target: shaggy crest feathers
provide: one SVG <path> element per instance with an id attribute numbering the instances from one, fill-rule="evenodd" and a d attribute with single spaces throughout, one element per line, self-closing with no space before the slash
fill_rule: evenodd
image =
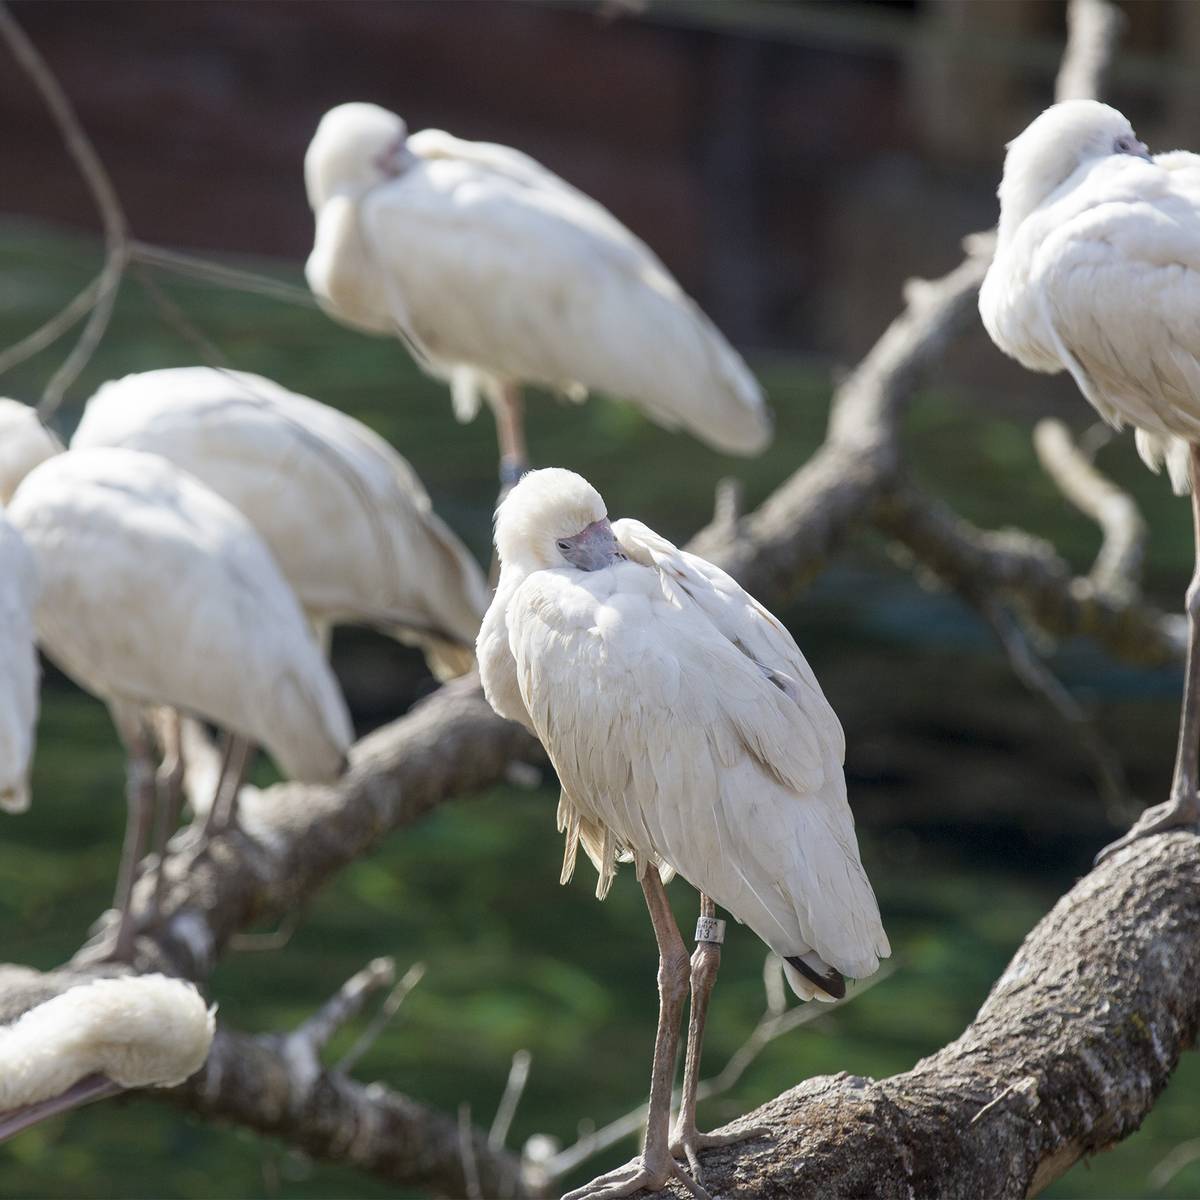
<path id="1" fill-rule="evenodd" d="M 0 505 L 7 505 L 24 477 L 43 461 L 63 451 L 64 447 L 55 434 L 42 424 L 35 408 L 12 399 L 0 398 Z"/>
<path id="2" fill-rule="evenodd" d="M 606 507 L 598 491 L 582 476 L 563 468 L 546 468 L 526 473 L 503 500 L 496 511 L 495 542 L 500 562 L 537 569 L 554 565 L 553 544 L 557 538 L 574 536 L 589 525 L 608 516 Z"/>
<path id="3" fill-rule="evenodd" d="M 1135 137 L 1130 121 L 1117 110 L 1105 104 L 1090 100 L 1070 100 L 1048 107 L 1008 144 L 1002 180 L 997 193 L 1001 203 L 1000 236 L 1004 240 L 1035 209 L 1063 184 L 1086 160 L 1112 155 L 1114 142 L 1120 137 Z"/>
<path id="4" fill-rule="evenodd" d="M 124 1088 L 174 1086 L 191 1076 L 202 1066 L 208 1054 L 215 1028 L 214 1014 L 193 985 L 160 974 L 99 980 L 71 989 L 22 1014 L 12 1025 L 0 1028 L 0 1110 L 14 1109 L 59 1095 L 85 1076 L 99 1073 Z"/>
<path id="5" fill-rule="evenodd" d="M 387 178 L 375 160 L 396 141 L 406 138 L 408 128 L 402 118 L 377 104 L 350 101 L 324 113 L 305 155 L 304 168 L 306 190 L 310 207 L 316 212 L 336 192 L 362 192 Z"/>

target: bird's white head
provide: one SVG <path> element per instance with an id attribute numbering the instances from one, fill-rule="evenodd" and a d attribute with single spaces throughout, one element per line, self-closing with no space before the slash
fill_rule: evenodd
<path id="1" fill-rule="evenodd" d="M 383 107 L 371 103 L 353 102 L 340 105 L 324 114 L 306 152 L 304 165 L 306 189 L 310 205 L 315 213 L 333 196 L 339 194 L 359 195 L 377 185 L 402 174 L 414 157 L 407 147 L 407 126 L 403 119 Z"/>
<path id="2" fill-rule="evenodd" d="M 998 192 L 1001 207 L 1000 237 L 1003 241 L 1034 210 L 1070 179 L 1081 166 L 1114 155 L 1130 155 L 1145 159 L 1151 158 L 1148 149 L 1137 137 L 1129 121 L 1116 109 L 1093 100 L 1070 100 L 1053 105 L 1044 111 L 1008 144 L 1003 176 Z"/>
<path id="3" fill-rule="evenodd" d="M 35 408 L 15 400 L 0 397 L 0 506 L 7 506 L 21 481 L 41 462 L 63 451 L 63 445 L 53 432 L 43 425 Z"/>
<path id="4" fill-rule="evenodd" d="M 560 468 L 546 468 L 526 473 L 503 500 L 496 512 L 495 543 L 501 564 L 529 571 L 571 566 L 584 571 L 598 570 L 626 557 L 611 528 L 603 500 L 594 487 L 579 474 Z"/>

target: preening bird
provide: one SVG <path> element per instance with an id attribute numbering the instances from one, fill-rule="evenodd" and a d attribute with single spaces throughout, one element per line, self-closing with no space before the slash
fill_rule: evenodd
<path id="1" fill-rule="evenodd" d="M 723 452 L 758 454 L 770 441 L 772 422 L 760 388 L 744 362 L 651 251 L 603 207 L 523 153 L 501 145 L 464 141 L 436 128 L 409 134 L 401 117 L 373 104 L 351 103 L 332 108 L 321 120 L 305 157 L 305 187 L 316 218 L 315 243 L 305 269 L 311 289 L 330 315 L 356 329 L 401 336 L 425 371 L 449 381 L 457 417 L 469 421 L 485 398 L 496 412 L 504 483 L 515 482 L 527 465 L 520 386 L 535 383 L 579 402 L 592 389 L 633 402 L 667 429 L 683 428 Z"/>
<path id="2" fill-rule="evenodd" d="M 591 1200 L 609 1200 L 678 1176 L 698 1194 L 700 1189 L 675 1164 L 671 1153 L 685 1153 L 695 1172 L 697 1150 L 727 1140 L 696 1132 L 695 1101 L 704 1018 L 720 954 L 714 904 L 730 911 L 782 957 L 790 984 L 801 998 L 833 999 L 844 995 L 844 976 L 864 978 L 891 952 L 859 853 L 843 776 L 844 732 L 808 664 L 786 629 L 724 572 L 628 518 L 610 524 L 602 498 L 586 480 L 568 470 L 548 469 L 527 473 L 498 508 L 495 539 L 501 567 L 498 589 L 480 632 L 478 655 L 485 692 L 495 711 L 530 728 L 544 744 L 563 786 L 558 823 L 566 835 L 565 882 L 581 843 L 599 871 L 598 896 L 608 891 L 618 858 L 631 857 L 646 897 L 660 952 L 660 1012 L 644 1155 L 636 1173 L 605 1177 Z M 701 892 L 701 921 L 691 975 L 692 1001 L 682 1109 L 673 1134 L 667 1132 L 678 1023 L 688 979 L 686 952 L 666 900 L 660 873 L 679 873 Z"/>
<path id="3" fill-rule="evenodd" d="M 192 984 L 160 975 L 105 978 L 76 986 L 23 1013 L 14 1023 L 0 1027 L 0 1142 L 56 1113 L 133 1088 L 174 1086 L 194 1074 L 205 1063 L 214 1034 L 214 1016 Z"/>
<path id="4" fill-rule="evenodd" d="M 196 477 L 239 510 L 265 540 L 309 616 L 321 631 L 340 622 L 368 624 L 423 648 L 434 672 L 444 679 L 473 667 L 473 646 L 490 594 L 483 572 L 453 532 L 434 513 L 428 495 L 410 465 L 386 441 L 352 417 L 254 374 L 204 367 L 149 371 L 104 384 L 89 402 L 71 444 L 73 449 L 116 445 L 159 454 Z"/>
<path id="5" fill-rule="evenodd" d="M 116 954 L 127 958 L 134 934 L 128 905 L 136 865 L 146 848 L 155 788 L 147 710 L 163 705 L 206 719 L 229 733 L 264 746 L 287 777 L 325 783 L 340 775 L 352 737 L 351 723 L 338 687 L 294 595 L 263 541 L 238 511 L 194 478 L 159 456 L 122 448 L 72 450 L 43 462 L 18 487 L 7 514 L 34 554 L 40 588 L 35 614 L 38 639 L 49 656 L 80 685 L 106 701 L 128 753 L 129 823 L 116 902 L 122 914 Z M 231 820 L 241 764 L 231 764 L 223 791 L 214 802 L 209 825 L 218 826 Z M 167 787 L 170 810 L 159 819 L 159 854 L 178 815 L 177 780 Z"/>
<path id="6" fill-rule="evenodd" d="M 35 645 L 33 613 L 37 592 L 36 574 L 32 555 L 22 538 L 0 509 L 0 811 L 21 812 L 29 807 L 28 775 L 33 751 L 38 704 L 39 669 Z"/>
<path id="7" fill-rule="evenodd" d="M 1030 369 L 1051 373 L 1067 370 L 1091 405 L 1113 426 L 1134 425 L 1139 453 L 1157 471 L 1165 459 L 1177 492 L 1190 489 L 1200 537 L 1200 156 L 1184 151 L 1151 156 L 1123 114 L 1095 101 L 1077 100 L 1056 104 L 1042 113 L 1009 145 L 999 190 L 1000 216 L 997 251 L 981 290 L 979 311 L 995 345 Z M 1200 820 L 1200 545 L 1198 541 L 1196 575 L 1188 592 L 1189 646 L 1178 753 L 1169 800 L 1150 809 L 1108 852 L 1136 837 Z"/>

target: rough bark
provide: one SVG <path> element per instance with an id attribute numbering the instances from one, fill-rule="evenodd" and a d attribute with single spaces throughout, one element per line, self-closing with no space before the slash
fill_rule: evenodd
<path id="1" fill-rule="evenodd" d="M 1173 833 L 1137 842 L 1084 877 L 1032 931 L 963 1035 L 903 1074 L 878 1080 L 844 1074 L 810 1079 L 727 1127 L 766 1125 L 769 1136 L 704 1153 L 705 1186 L 715 1195 L 795 1200 L 800 1197 L 955 1198 L 1034 1196 L 1081 1158 L 1110 1147 L 1140 1127 L 1183 1053 L 1194 1044 L 1200 1012 L 1200 843 L 1191 833 Z M 674 1187 L 661 1195 L 686 1195 Z"/>

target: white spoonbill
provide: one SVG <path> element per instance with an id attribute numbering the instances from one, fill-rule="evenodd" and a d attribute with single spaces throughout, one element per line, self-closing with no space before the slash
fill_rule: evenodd
<path id="1" fill-rule="evenodd" d="M 843 975 L 862 979 L 891 951 L 859 853 L 843 773 L 844 740 L 841 726 L 800 650 L 781 624 L 719 568 L 674 546 L 634 519 L 610 524 L 602 498 L 586 480 L 568 470 L 548 469 L 527 473 L 498 508 L 495 540 L 501 567 L 498 589 L 480 632 L 478 655 L 485 692 L 496 712 L 527 725 L 543 742 L 562 783 L 558 825 L 566 832 L 565 881 L 581 841 L 600 873 L 598 895 L 604 897 L 620 856 L 631 856 L 645 894 L 660 952 L 660 1016 L 655 1047 L 645 1148 L 638 1171 L 606 1177 L 572 1195 L 608 1200 L 679 1177 L 698 1194 L 702 1191 L 676 1166 L 671 1153 L 684 1152 L 696 1172 L 698 1149 L 730 1140 L 696 1132 L 696 1089 L 705 1014 L 717 967 L 723 924 L 715 919 L 714 902 L 746 924 L 784 960 L 788 980 L 801 998 L 833 999 L 844 995 Z M 659 871 L 675 871 L 701 891 L 701 915 L 691 973 L 692 1003 L 681 1113 L 672 1135 L 667 1132 L 678 1023 L 688 979 L 687 953 L 669 909 Z"/>
<path id="2" fill-rule="evenodd" d="M 164 705 L 204 718 L 230 733 L 264 745 L 287 777 L 316 782 L 331 781 L 341 773 L 352 736 L 350 720 L 336 682 L 307 625 L 299 604 L 262 539 L 238 511 L 194 478 L 159 456 L 122 448 L 101 448 L 62 453 L 40 464 L 18 487 L 7 513 L 34 553 L 40 588 L 35 614 L 38 639 L 50 657 L 80 685 L 106 701 L 129 755 L 129 822 L 116 901 L 122 914 L 116 954 L 128 958 L 134 933 L 128 904 L 136 866 L 146 848 L 155 785 L 146 709 Z M 214 800 L 210 828 L 232 820 L 239 771 L 232 771 L 232 785 Z M 178 813 L 160 817 L 160 852 Z"/>
<path id="3" fill-rule="evenodd" d="M 131 1088 L 176 1086 L 195 1073 L 206 1060 L 214 1034 L 214 1016 L 193 985 L 161 974 L 99 979 L 69 989 L 26 1011 L 10 1025 L 0 1026 L 0 1142 L 54 1114 Z"/>
<path id="4" fill-rule="evenodd" d="M 424 649 L 431 667 L 442 679 L 472 668 L 474 641 L 491 596 L 483 572 L 456 536 L 433 511 L 428 495 L 411 467 L 384 439 L 350 416 L 261 377 L 237 371 L 194 367 L 150 371 L 104 384 L 88 403 L 71 447 L 120 446 L 160 454 L 199 479 L 241 511 L 267 543 L 312 621 L 322 630 L 341 621 L 370 624 Z"/>
<path id="5" fill-rule="evenodd" d="M 15 400 L 0 397 L 0 505 L 7 505 L 20 481 L 42 461 L 63 451 L 64 446 L 57 436 L 42 423 L 35 408 Z"/>
<path id="6" fill-rule="evenodd" d="M 38 704 L 39 669 L 35 645 L 34 614 L 37 586 L 33 556 L 19 534 L 0 509 L 0 811 L 21 812 L 29 807 L 28 776 L 33 750 Z"/>
<path id="7" fill-rule="evenodd" d="M 527 466 L 519 386 L 536 383 L 579 401 L 592 389 L 634 402 L 661 426 L 687 430 L 721 451 L 750 456 L 766 448 L 773 426 L 761 390 L 744 362 L 651 251 L 605 209 L 531 158 L 506 146 L 462 140 L 432 128 L 409 135 L 401 117 L 374 104 L 348 103 L 324 114 L 305 156 L 306 193 L 316 218 L 315 243 L 305 269 L 312 292 L 333 317 L 358 329 L 401 336 L 424 369 L 450 382 L 456 416 L 469 421 L 485 397 L 495 411 L 500 441 L 502 482 L 510 485 Z"/>
<path id="8" fill-rule="evenodd" d="M 1177 491 L 1191 487 L 1197 534 L 1197 568 L 1187 595 L 1189 644 L 1178 751 L 1169 799 L 1151 809 L 1105 854 L 1139 836 L 1200 821 L 1200 485 L 1200 166 L 1200 156 L 1182 151 L 1152 157 L 1121 112 L 1095 101 L 1075 100 L 1051 106 L 1009 144 L 999 193 L 1000 217 L 997 251 L 981 290 L 980 309 L 986 329 L 998 347 L 1030 369 L 1047 372 L 1069 371 L 1085 398 L 1113 426 L 1134 425 L 1139 453 L 1157 471 L 1165 457 Z"/>

